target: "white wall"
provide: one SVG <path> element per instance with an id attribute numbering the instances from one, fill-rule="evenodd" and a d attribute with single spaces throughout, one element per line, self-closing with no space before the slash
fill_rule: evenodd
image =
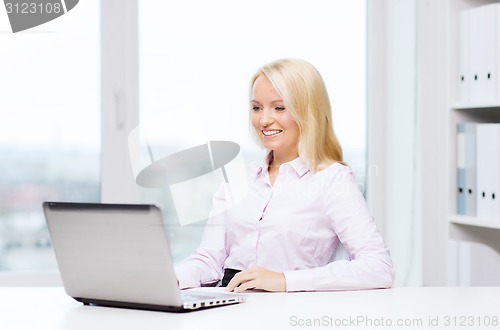
<path id="1" fill-rule="evenodd" d="M 383 232 L 384 237 L 392 255 L 396 272 L 396 285 L 421 285 L 421 240 L 418 211 L 417 158 L 416 82 L 416 5 L 414 0 L 378 0 L 368 2 L 368 126 L 368 164 L 378 168 L 378 175 L 369 177 L 367 197 L 371 209 Z"/>
<path id="2" fill-rule="evenodd" d="M 450 272 L 448 261 L 457 256 L 448 254 L 456 248 L 456 243 L 449 240 L 447 232 L 446 191 L 446 106 L 447 102 L 446 83 L 447 70 L 446 61 L 446 29 L 447 3 L 442 1 L 392 0 L 368 1 L 369 51 L 368 119 L 369 131 L 369 164 L 380 164 L 381 178 L 369 178 L 368 202 L 376 218 L 384 219 L 384 236 L 392 254 L 396 270 L 396 286 L 431 285 L 444 285 L 450 282 L 446 277 Z"/>
<path id="3" fill-rule="evenodd" d="M 447 100 L 448 96 L 447 81 L 448 68 L 447 63 L 447 31 L 448 5 L 447 1 L 417 1 L 417 40 L 417 99 L 418 145 L 418 167 L 419 197 L 420 220 L 422 227 L 422 282 L 425 286 L 452 284 L 446 274 L 452 274 L 447 268 L 450 260 L 454 257 L 448 253 L 455 253 L 457 243 L 448 239 L 447 206 L 447 146 L 446 142 L 447 134 Z"/>

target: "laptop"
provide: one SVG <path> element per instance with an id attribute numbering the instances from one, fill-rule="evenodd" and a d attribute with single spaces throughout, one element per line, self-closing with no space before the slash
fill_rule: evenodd
<path id="1" fill-rule="evenodd" d="M 157 206 L 151 205 L 73 203 L 52 202 L 43 202 L 43 208 L 61 276 L 66 293 L 76 300 L 86 305 L 95 305 L 163 311 L 189 311 L 209 307 L 239 303 L 247 300 L 245 295 L 232 293 L 180 291 L 178 285 L 161 211 Z"/>

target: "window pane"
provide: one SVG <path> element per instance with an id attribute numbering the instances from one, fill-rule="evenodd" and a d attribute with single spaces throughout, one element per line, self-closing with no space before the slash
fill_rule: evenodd
<path id="1" fill-rule="evenodd" d="M 53 21 L 26 31 L 14 34 L 10 33 L 10 26 L 5 12 L 0 10 L 0 119 L 0 270 L 35 270 L 56 269 L 56 264 L 42 210 L 42 202 L 46 200 L 89 202 L 99 202 L 100 150 L 100 32 L 99 25 L 100 13 L 98 0 L 81 0 L 73 10 Z"/>
<path id="2" fill-rule="evenodd" d="M 155 136 L 150 146 L 156 159 L 172 152 L 196 146 L 206 140 L 225 139 L 237 142 L 243 147 L 243 156 L 248 163 L 263 156 L 248 138 L 248 103 L 249 79 L 256 69 L 267 62 L 280 58 L 303 58 L 316 66 L 323 76 L 331 99 L 335 130 L 344 148 L 347 161 L 354 169 L 362 186 L 364 182 L 366 145 L 365 66 L 366 58 L 366 5 L 364 0 L 333 1 L 329 0 L 263 0 L 241 1 L 219 0 L 210 1 L 194 0 L 168 2 L 158 1 L 139 1 L 140 43 L 140 118 L 143 131 L 156 126 L 156 132 L 146 132 Z M 202 225 L 180 226 L 175 214 L 167 214 L 173 242 L 174 257 L 178 260 L 190 253 L 198 245 Z M 162 205 L 169 210 L 175 210 L 171 200 L 169 186 L 162 189 L 144 189 L 144 200 Z M 152 126 L 145 125 L 149 121 L 155 122 Z"/>

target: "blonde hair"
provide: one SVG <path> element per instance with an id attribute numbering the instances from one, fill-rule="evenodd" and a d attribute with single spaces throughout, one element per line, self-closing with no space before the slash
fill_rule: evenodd
<path id="1" fill-rule="evenodd" d="M 297 123 L 300 131 L 299 136 L 298 150 L 299 154 L 307 163 L 310 169 L 314 172 L 320 171 L 333 163 L 340 163 L 345 165 L 341 146 L 333 130 L 330 102 L 324 82 L 320 74 L 313 65 L 303 60 L 293 59 L 281 59 L 265 65 L 258 70 L 251 79 L 250 92 L 251 96 L 253 86 L 257 78 L 262 75 L 266 76 L 284 101 L 286 109 Z M 260 146 L 263 146 L 258 133 L 255 129 L 251 129 L 252 134 Z"/>

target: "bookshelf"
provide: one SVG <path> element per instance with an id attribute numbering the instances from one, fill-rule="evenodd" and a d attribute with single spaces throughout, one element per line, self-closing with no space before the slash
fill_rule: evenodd
<path id="1" fill-rule="evenodd" d="M 500 3 L 500 1 L 486 0 L 449 0 L 448 5 L 449 14 L 448 23 L 448 35 L 449 39 L 448 49 L 449 67 L 448 84 L 449 88 L 448 125 L 448 172 L 448 194 L 448 221 L 449 237 L 461 241 L 480 243 L 488 246 L 500 254 L 500 218 L 497 222 L 472 216 L 457 215 L 456 178 L 457 151 L 456 134 L 457 123 L 464 122 L 487 123 L 500 123 L 500 95 L 490 101 L 475 102 L 467 101 L 459 102 L 460 96 L 460 89 L 457 79 L 459 75 L 459 62 L 458 55 L 460 51 L 459 42 L 459 14 L 462 10 L 493 3 Z M 496 73 L 500 72 L 499 67 Z"/>
<path id="2" fill-rule="evenodd" d="M 490 247 L 498 253 L 500 253 L 500 224 L 492 224 L 491 221 L 486 221 L 472 217 L 453 215 L 449 217 L 450 231 L 450 237 L 451 237 L 457 240 L 484 244 Z"/>

